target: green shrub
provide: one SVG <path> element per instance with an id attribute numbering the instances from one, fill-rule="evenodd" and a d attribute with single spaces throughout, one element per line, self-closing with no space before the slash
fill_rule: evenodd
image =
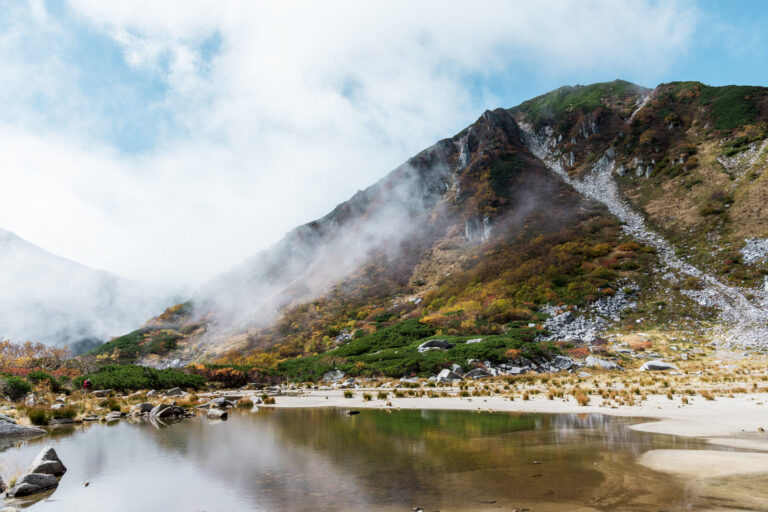
<path id="1" fill-rule="evenodd" d="M 377 398 L 380 400 L 386 400 L 388 397 L 388 393 L 384 391 L 379 391 L 377 395 Z"/>
<path id="2" fill-rule="evenodd" d="M 350 390 L 345 390 L 343 394 L 345 398 L 353 398 L 354 394 L 354 392 Z"/>
<path id="3" fill-rule="evenodd" d="M 52 392 L 58 392 L 61 386 L 58 380 L 53 376 L 44 371 L 31 371 L 27 376 L 28 381 L 35 385 L 43 381 L 49 381 Z"/>
<path id="4" fill-rule="evenodd" d="M 131 365 L 118 366 L 111 365 L 103 367 L 94 373 L 76 378 L 73 382 L 74 386 L 81 387 L 84 380 L 90 379 L 92 389 L 111 389 L 122 391 L 145 389 L 165 389 L 175 387 L 198 389 L 206 384 L 205 378 L 199 375 L 191 375 L 175 369 L 158 370 L 146 367 Z"/>
<path id="5" fill-rule="evenodd" d="M 13 376 L 5 377 L 3 384 L 3 391 L 13 400 L 17 400 L 31 391 L 32 387 L 29 382 L 19 377 Z"/>

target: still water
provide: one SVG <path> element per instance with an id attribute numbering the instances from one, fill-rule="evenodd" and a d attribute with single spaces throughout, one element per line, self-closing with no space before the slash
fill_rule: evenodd
<path id="1" fill-rule="evenodd" d="M 357 416 L 347 416 L 337 409 L 267 409 L 230 411 L 229 421 L 212 422 L 201 416 L 159 428 L 148 423 L 87 424 L 56 432 L 46 437 L 6 446 L 0 455 L 0 472 L 5 476 L 21 473 L 44 444 L 53 444 L 68 469 L 57 490 L 32 504 L 7 499 L 6 505 L 29 506 L 31 511 L 226 511 L 411 510 L 418 506 L 426 511 L 527 509 L 535 511 L 622 510 L 728 510 L 729 481 L 716 482 L 719 492 L 648 470 L 634 461 L 641 453 L 653 448 L 713 448 L 694 440 L 635 432 L 627 428 L 634 420 L 594 415 L 551 415 L 414 410 L 393 411 L 363 410 Z M 765 489 L 766 480 L 750 482 Z"/>

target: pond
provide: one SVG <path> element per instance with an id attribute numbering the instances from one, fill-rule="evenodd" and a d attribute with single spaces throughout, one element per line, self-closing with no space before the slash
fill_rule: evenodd
<path id="1" fill-rule="evenodd" d="M 713 448 L 696 440 L 636 432 L 628 428 L 634 420 L 597 415 L 557 415 L 418 410 L 362 410 L 359 415 L 349 416 L 339 409 L 287 409 L 231 410 L 229 421 L 211 421 L 201 416 L 158 428 L 147 422 L 79 425 L 44 437 L 5 446 L 0 458 L 3 477 L 21 473 L 44 444 L 52 444 L 68 469 L 56 490 L 33 503 L 7 499 L 6 504 L 42 511 L 244 511 L 391 510 L 410 511 L 420 506 L 424 511 L 477 510 L 682 510 L 727 506 L 728 482 L 717 482 L 720 493 L 643 468 L 635 459 L 646 450 L 658 448 Z M 766 480 L 751 480 L 751 485 L 765 486 Z"/>

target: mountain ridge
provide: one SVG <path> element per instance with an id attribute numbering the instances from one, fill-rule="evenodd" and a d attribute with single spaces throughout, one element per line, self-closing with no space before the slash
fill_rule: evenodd
<path id="1" fill-rule="evenodd" d="M 728 237 L 728 246 L 714 253 L 738 251 L 729 212 L 720 195 L 735 196 L 763 179 L 767 89 L 739 86 L 715 88 L 692 82 L 665 83 L 652 90 L 621 81 L 605 83 L 559 89 L 510 108 L 484 112 L 469 128 L 424 150 L 371 187 L 357 194 L 321 219 L 297 228 L 270 250 L 244 264 L 244 269 L 229 274 L 222 295 L 235 298 L 229 306 L 243 305 L 251 294 L 280 300 L 249 302 L 247 307 L 259 313 L 232 322 L 211 297 L 196 297 L 197 311 L 178 317 L 159 317 L 147 323 L 141 336 L 149 339 L 159 330 L 195 325 L 194 336 L 181 336 L 180 360 L 218 357 L 247 359 L 248 354 L 271 360 L 330 351 L 354 333 L 369 333 L 403 319 L 416 318 L 443 333 L 502 332 L 512 317 L 541 325 L 545 303 L 581 309 L 622 287 L 640 286 L 639 309 L 643 311 L 662 297 L 646 288 L 661 283 L 657 276 L 664 263 L 657 246 L 635 240 L 621 229 L 624 221 L 601 202 L 599 187 L 590 197 L 577 187 L 609 151 L 617 163 L 608 172 L 621 199 L 669 240 L 674 252 L 684 235 L 647 205 L 663 194 L 695 195 L 697 236 L 705 238 L 714 231 Z M 653 325 L 671 321 L 672 314 L 685 310 L 705 324 L 721 321 L 702 297 L 668 282 L 675 300 L 653 312 Z M 723 275 L 729 286 L 742 287 L 753 302 L 764 280 L 765 263 L 745 265 L 733 260 Z M 702 244 L 685 257 L 710 274 L 717 265 L 709 244 Z M 721 158 L 733 158 L 750 168 L 739 175 L 719 168 Z M 413 201 L 410 177 L 430 191 L 428 203 Z M 540 136 L 547 137 L 547 154 L 532 142 Z M 520 271 L 535 263 L 543 266 L 537 272 Z M 768 235 L 752 228 L 749 237 Z M 713 190 L 726 180 L 731 188 Z M 109 345 L 95 352 L 109 353 Z M 694 288 L 708 283 L 686 283 Z M 731 204 L 742 207 L 738 196 Z M 554 161 L 562 168 L 553 172 Z M 748 155 L 752 163 L 741 162 Z"/>

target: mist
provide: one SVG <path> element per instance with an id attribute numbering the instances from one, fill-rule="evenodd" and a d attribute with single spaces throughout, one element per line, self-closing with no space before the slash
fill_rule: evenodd
<path id="1" fill-rule="evenodd" d="M 82 352 L 108 340 L 112 336 L 121 335 L 140 326 L 149 318 L 159 313 L 181 294 L 182 290 L 174 291 L 118 277 L 103 271 L 91 269 L 47 252 L 29 243 L 12 233 L 0 229 L 0 337 L 15 342 L 34 341 L 56 346 L 69 345 L 73 352 Z"/>

